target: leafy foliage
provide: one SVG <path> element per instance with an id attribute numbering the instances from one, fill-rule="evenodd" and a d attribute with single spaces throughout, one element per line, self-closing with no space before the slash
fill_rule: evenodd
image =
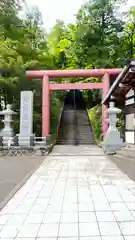
<path id="1" fill-rule="evenodd" d="M 94 132 L 95 137 L 97 140 L 100 139 L 101 135 L 101 116 L 102 112 L 101 105 L 96 105 L 96 106 L 90 109 L 88 113 L 89 113 L 89 117 L 91 120 L 92 125 Z"/>

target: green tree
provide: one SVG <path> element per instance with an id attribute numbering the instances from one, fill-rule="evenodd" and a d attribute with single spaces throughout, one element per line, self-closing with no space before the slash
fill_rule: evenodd
<path id="1" fill-rule="evenodd" d="M 120 38 L 120 33 L 123 29 L 123 22 L 115 17 L 112 1 L 108 0 L 104 0 L 96 1 L 98 0 L 93 0 L 84 5 L 79 11 L 77 15 L 77 19 L 76 26 L 77 27 L 76 34 L 76 48 L 75 50 L 78 57 L 77 61 L 78 67 L 85 67 L 90 64 L 91 68 L 100 67 L 111 67 L 117 64 L 117 50 L 119 46 Z M 114 58 L 115 55 L 115 60 Z"/>
<path id="2" fill-rule="evenodd" d="M 128 13 L 127 17 L 127 21 L 125 25 L 124 34 L 124 43 L 123 47 L 125 55 L 125 57 L 129 59 L 129 58 L 132 59 L 135 57 L 135 8 L 132 8 Z"/>

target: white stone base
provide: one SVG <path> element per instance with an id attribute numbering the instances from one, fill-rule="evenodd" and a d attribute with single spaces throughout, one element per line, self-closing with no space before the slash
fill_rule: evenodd
<path id="1" fill-rule="evenodd" d="M 11 137 L 2 136 L 3 147 L 4 146 L 8 146 L 9 149 L 10 147 L 13 143 L 13 135 L 12 137 L 10 136 Z"/>
<path id="2" fill-rule="evenodd" d="M 20 134 L 16 135 L 18 136 L 18 143 L 20 147 L 31 147 L 31 138 L 34 138 L 35 136 L 36 135 L 32 134 L 29 136 L 21 136 Z"/>
<path id="3" fill-rule="evenodd" d="M 121 138 L 120 139 L 120 134 L 118 130 L 116 128 L 112 128 L 110 127 L 107 132 L 105 137 L 104 138 L 104 142 L 103 140 L 102 146 L 104 150 L 105 153 L 108 154 L 114 154 L 118 151 L 122 149 L 121 148 L 126 146 L 125 142 L 124 144 L 123 142 Z"/>

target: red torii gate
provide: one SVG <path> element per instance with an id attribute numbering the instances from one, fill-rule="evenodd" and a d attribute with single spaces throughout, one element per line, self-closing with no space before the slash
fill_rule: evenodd
<path id="1" fill-rule="evenodd" d="M 26 72 L 27 76 L 29 79 L 38 78 L 42 79 L 42 137 L 48 136 L 50 133 L 50 91 L 59 90 L 83 90 L 102 89 L 102 101 L 108 92 L 110 87 L 110 77 L 113 76 L 117 76 L 121 71 L 121 69 L 115 69 L 97 69 L 75 70 L 42 70 L 34 70 L 28 71 Z M 103 81 L 99 83 L 70 83 L 56 84 L 49 83 L 49 78 L 75 78 L 78 77 L 102 77 Z M 102 130 L 103 134 L 105 134 L 108 128 L 107 117 L 108 117 L 106 111 L 108 106 L 104 105 L 102 107 Z"/>

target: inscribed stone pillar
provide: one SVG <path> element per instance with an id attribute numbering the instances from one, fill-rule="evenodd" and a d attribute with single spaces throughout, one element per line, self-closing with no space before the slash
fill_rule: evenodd
<path id="1" fill-rule="evenodd" d="M 20 126 L 19 141 L 19 145 L 22 146 L 30 146 L 31 138 L 34 137 L 33 132 L 33 92 L 31 91 L 22 91 L 21 94 L 20 114 Z"/>

